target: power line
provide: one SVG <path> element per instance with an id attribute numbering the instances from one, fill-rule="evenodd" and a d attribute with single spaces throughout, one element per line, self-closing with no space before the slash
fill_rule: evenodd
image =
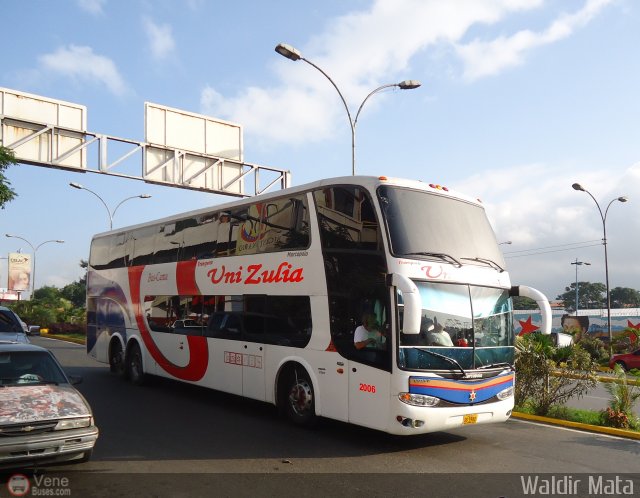
<path id="1" fill-rule="evenodd" d="M 543 254 L 567 251 L 584 248 L 592 247 L 596 247 L 603 244 L 600 240 L 592 240 L 590 241 L 584 241 L 575 243 L 550 246 L 525 250 L 515 251 L 504 253 L 505 258 L 513 258 L 538 255 Z M 562 248 L 560 249 L 553 249 L 555 248 Z M 519 253 L 526 253 L 524 254 L 517 254 Z M 546 249 L 552 249 L 550 250 L 544 250 Z"/>

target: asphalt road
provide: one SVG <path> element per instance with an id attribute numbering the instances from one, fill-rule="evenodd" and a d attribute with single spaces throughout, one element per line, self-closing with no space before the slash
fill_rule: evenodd
<path id="1" fill-rule="evenodd" d="M 297 428 L 279 418 L 273 406 L 189 385 L 156 378 L 148 386 L 136 387 L 108 373 L 108 367 L 87 357 L 82 346 L 36 337 L 33 342 L 52 349 L 69 374 L 82 375 L 85 380 L 78 387 L 91 404 L 101 432 L 91 462 L 58 468 L 58 472 L 72 472 L 77 486 L 95 496 L 214 496 L 206 492 L 215 489 L 220 496 L 323 496 L 348 490 L 351 496 L 422 496 L 428 491 L 432 496 L 524 496 L 522 476 L 548 474 L 560 476 L 593 476 L 597 479 L 607 475 L 635 480 L 635 491 L 640 491 L 639 468 L 640 442 L 513 419 L 503 424 L 471 427 L 408 438 L 394 436 L 342 423 L 324 420 L 314 429 Z M 86 476 L 91 476 L 91 488 L 82 488 L 88 482 Z"/>

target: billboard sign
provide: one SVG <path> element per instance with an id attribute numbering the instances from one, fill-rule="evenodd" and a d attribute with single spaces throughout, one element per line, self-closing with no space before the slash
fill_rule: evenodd
<path id="1" fill-rule="evenodd" d="M 8 290 L 13 291 L 29 291 L 32 277 L 32 257 L 30 254 L 16 253 L 9 253 L 8 262 Z"/>

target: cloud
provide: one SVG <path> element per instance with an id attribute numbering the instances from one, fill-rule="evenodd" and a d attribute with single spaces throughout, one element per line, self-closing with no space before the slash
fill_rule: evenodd
<path id="1" fill-rule="evenodd" d="M 624 204 L 613 201 L 606 220 L 612 286 L 637 288 L 636 276 L 640 268 L 637 258 L 637 248 L 626 242 L 640 230 L 640 219 L 632 215 L 636 210 L 633 205 L 640 197 L 640 162 L 622 171 L 614 171 L 610 168 L 590 171 L 540 164 L 521 165 L 505 170 L 488 170 L 468 178 L 455 185 L 455 189 L 482 199 L 499 241 L 511 240 L 513 244 L 503 247 L 513 283 L 535 286 L 553 298 L 563 290 L 558 285 L 559 275 L 567 275 L 564 285 L 571 283 L 570 261 L 576 257 L 592 262 L 589 273 L 583 277 L 585 281 L 604 282 L 604 266 L 602 246 L 603 226 L 596 204 L 586 193 L 573 190 L 571 184 L 578 182 L 591 192 L 604 212 L 609 202 L 625 194 L 630 200 Z"/>
<path id="2" fill-rule="evenodd" d="M 79 7 L 89 13 L 95 15 L 103 15 L 103 6 L 106 4 L 107 0 L 76 0 Z"/>
<path id="3" fill-rule="evenodd" d="M 173 37 L 171 25 L 167 24 L 159 25 L 149 18 L 145 17 L 142 21 L 144 30 L 147 36 L 151 52 L 153 56 L 156 60 L 160 60 L 165 59 L 175 52 L 175 41 Z"/>
<path id="4" fill-rule="evenodd" d="M 540 32 L 534 32 L 530 30 L 522 30 L 511 36 L 502 36 L 490 41 L 475 40 L 467 44 L 457 46 L 457 53 L 464 63 L 464 78 L 469 82 L 480 78 L 494 75 L 507 68 L 522 64 L 527 53 L 536 48 L 557 42 L 570 36 L 579 28 L 584 26 L 590 21 L 605 7 L 614 0 L 589 0 L 582 9 L 572 14 L 564 14 L 550 24 L 548 28 Z"/>
<path id="5" fill-rule="evenodd" d="M 53 53 L 40 56 L 39 60 L 42 70 L 59 74 L 70 79 L 102 84 L 106 86 L 109 91 L 118 96 L 125 95 L 127 87 L 115 64 L 110 58 L 93 53 L 92 47 L 70 45 L 66 47 L 60 47 Z"/>
<path id="6" fill-rule="evenodd" d="M 543 0 L 458 0 L 454 3 L 435 0 L 375 0 L 368 10 L 353 12 L 339 17 L 322 33 L 297 48 L 317 66 L 330 75 L 353 112 L 367 93 L 381 85 L 407 79 L 419 79 L 412 65 L 414 59 L 428 50 L 436 51 L 443 46 L 458 47 L 456 53 L 464 65 L 463 76 L 468 79 L 495 73 L 520 62 L 526 50 L 544 43 L 548 44 L 568 36 L 580 26 L 585 24 L 612 0 L 589 0 L 577 13 L 561 16 L 542 34 L 526 31 L 488 41 L 475 41 L 462 46 L 461 41 L 471 28 L 480 25 L 494 25 L 517 13 L 521 14 L 544 6 Z M 273 68 L 281 82 L 269 88 L 248 88 L 233 96 L 223 96 L 212 86 L 206 86 L 201 93 L 201 113 L 243 123 L 246 133 L 268 140 L 296 143 L 303 139 L 309 142 L 322 141 L 332 134 L 343 133 L 346 121 L 339 97 L 328 80 L 303 61 L 293 62 L 274 55 Z M 379 106 L 386 99 L 382 93 L 367 102 L 367 109 Z"/>

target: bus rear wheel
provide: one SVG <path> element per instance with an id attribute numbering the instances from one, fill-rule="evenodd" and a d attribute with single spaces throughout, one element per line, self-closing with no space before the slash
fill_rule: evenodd
<path id="1" fill-rule="evenodd" d="M 284 410 L 288 419 L 296 425 L 309 426 L 313 425 L 316 421 L 315 406 L 315 397 L 312 383 L 306 371 L 302 368 L 294 368 L 289 374 L 286 382 L 282 400 Z"/>
<path id="2" fill-rule="evenodd" d="M 126 356 L 126 370 L 127 378 L 135 385 L 143 385 L 146 379 L 143 367 L 142 356 L 140 348 L 138 344 L 134 342 L 129 349 Z"/>

